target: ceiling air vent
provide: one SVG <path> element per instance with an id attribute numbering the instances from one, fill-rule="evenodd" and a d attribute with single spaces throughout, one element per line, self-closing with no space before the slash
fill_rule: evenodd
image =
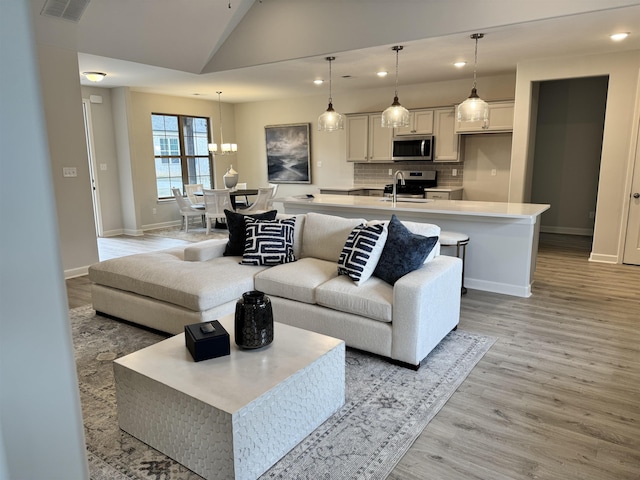
<path id="1" fill-rule="evenodd" d="M 77 23 L 80 19 L 90 1 L 91 0 L 47 0 L 41 12 L 42 15 L 69 20 Z"/>

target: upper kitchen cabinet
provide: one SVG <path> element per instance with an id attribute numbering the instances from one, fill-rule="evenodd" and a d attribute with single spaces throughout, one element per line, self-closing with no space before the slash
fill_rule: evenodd
<path id="1" fill-rule="evenodd" d="M 434 151 L 433 162 L 459 162 L 462 157 L 460 135 L 455 132 L 456 123 L 455 116 L 455 107 L 442 108 L 434 109 Z"/>
<path id="2" fill-rule="evenodd" d="M 400 127 L 394 129 L 394 135 L 399 136 L 403 135 L 426 134 L 428 135 L 433 133 L 434 129 L 434 111 L 430 109 L 428 110 L 414 110 L 410 111 L 410 123 L 408 127 Z"/>
<path id="3" fill-rule="evenodd" d="M 347 133 L 347 161 L 358 162 L 387 162 L 391 161 L 391 144 L 393 129 L 381 127 L 381 112 L 376 114 L 346 115 Z"/>
<path id="4" fill-rule="evenodd" d="M 489 121 L 487 126 L 482 125 L 482 122 L 465 122 L 464 124 L 456 122 L 456 133 L 476 133 L 513 131 L 514 101 L 506 102 L 489 102 Z"/>

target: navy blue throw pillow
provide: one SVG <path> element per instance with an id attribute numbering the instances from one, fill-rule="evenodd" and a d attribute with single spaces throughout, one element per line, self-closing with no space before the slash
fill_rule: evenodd
<path id="1" fill-rule="evenodd" d="M 380 258 L 374 271 L 373 275 L 392 285 L 401 277 L 421 267 L 438 240 L 438 236 L 428 237 L 412 233 L 397 219 L 396 215 L 393 215 L 388 225 L 388 234 L 386 242 Z"/>
<path id="2" fill-rule="evenodd" d="M 249 215 L 245 215 L 224 209 L 224 211 L 226 218 L 229 235 L 229 239 L 223 254 L 225 256 L 242 256 L 244 253 L 246 237 L 245 216 L 260 220 L 275 220 L 277 214 L 277 210 L 274 210 L 262 213 Z"/>

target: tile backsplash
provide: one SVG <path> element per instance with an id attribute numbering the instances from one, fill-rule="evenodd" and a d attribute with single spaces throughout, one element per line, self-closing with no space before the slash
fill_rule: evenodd
<path id="1" fill-rule="evenodd" d="M 354 186 L 365 185 L 383 186 L 393 182 L 393 175 L 389 175 L 389 169 L 393 172 L 397 170 L 410 171 L 437 171 L 437 180 L 438 186 L 450 186 L 463 187 L 463 179 L 464 163 L 448 163 L 418 162 L 413 161 L 411 162 L 367 163 L 354 163 Z M 453 177 L 453 169 L 457 170 L 457 175 Z"/>

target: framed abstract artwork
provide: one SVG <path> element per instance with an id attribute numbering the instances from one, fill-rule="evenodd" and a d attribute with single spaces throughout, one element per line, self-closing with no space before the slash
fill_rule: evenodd
<path id="1" fill-rule="evenodd" d="M 311 183 L 310 139 L 309 135 L 310 129 L 310 124 L 297 124 L 265 126 L 268 181 L 272 183 Z"/>

